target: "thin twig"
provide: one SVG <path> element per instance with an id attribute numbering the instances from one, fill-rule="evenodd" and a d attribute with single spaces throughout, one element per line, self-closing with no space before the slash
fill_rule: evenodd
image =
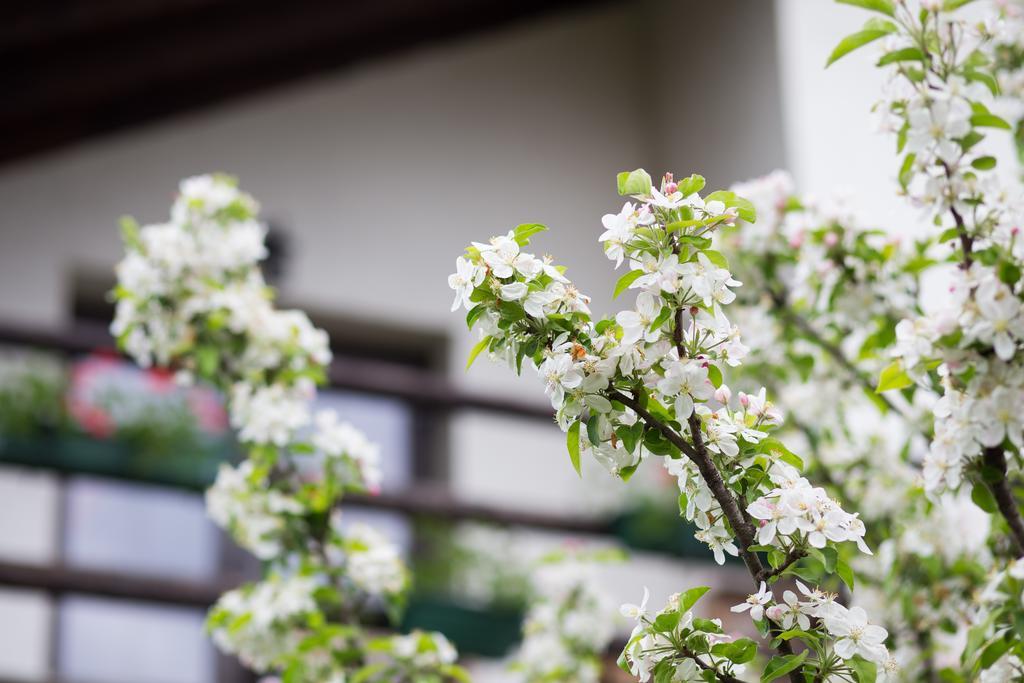
<path id="1" fill-rule="evenodd" d="M 855 365 L 837 345 L 827 340 L 802 316 L 798 314 L 789 306 L 787 294 L 769 286 L 766 289 L 776 311 L 791 324 L 800 330 L 805 337 L 832 357 L 854 381 L 862 386 L 866 391 L 875 396 L 891 410 L 910 420 L 905 413 L 883 394 L 877 393 L 874 382 Z"/>

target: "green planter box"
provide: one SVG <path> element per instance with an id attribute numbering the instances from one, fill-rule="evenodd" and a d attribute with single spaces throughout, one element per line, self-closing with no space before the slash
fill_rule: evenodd
<path id="1" fill-rule="evenodd" d="M 418 629 L 440 631 L 453 642 L 460 652 L 495 658 L 508 654 L 520 640 L 523 616 L 522 612 L 472 608 L 457 604 L 448 599 L 425 596 L 416 596 L 411 599 L 402 623 L 403 630 Z"/>
<path id="2" fill-rule="evenodd" d="M 78 435 L 61 434 L 26 437 L 0 437 L 0 462 L 81 474 L 90 474 L 119 479 L 166 485 L 195 490 L 203 490 L 211 484 L 221 463 L 231 461 L 235 454 L 229 443 L 212 443 L 206 448 L 177 455 L 141 452 L 130 444 L 116 439 L 105 440 Z"/>
<path id="3" fill-rule="evenodd" d="M 665 508 L 653 502 L 645 502 L 619 516 L 612 524 L 612 531 L 625 545 L 631 548 L 671 554 L 684 558 L 699 560 L 713 561 L 711 552 L 708 547 L 694 538 L 695 526 L 678 516 L 671 502 Z M 727 554 L 726 563 L 740 562 L 740 560 Z"/>

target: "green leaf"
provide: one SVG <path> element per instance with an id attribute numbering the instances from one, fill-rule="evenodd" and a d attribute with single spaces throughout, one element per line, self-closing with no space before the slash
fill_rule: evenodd
<path id="1" fill-rule="evenodd" d="M 723 379 L 722 373 L 719 367 L 713 364 L 709 364 L 708 369 L 708 375 L 710 380 L 714 387 L 718 388 L 722 385 Z"/>
<path id="2" fill-rule="evenodd" d="M 987 486 L 979 483 L 972 486 L 971 496 L 971 500 L 980 508 L 984 511 L 990 514 L 995 514 L 998 510 L 998 505 L 993 495 Z"/>
<path id="3" fill-rule="evenodd" d="M 638 169 L 628 172 L 622 172 L 617 175 L 617 183 L 618 193 L 623 196 L 628 195 L 649 195 L 652 187 L 652 180 L 650 175 L 643 169 Z"/>
<path id="4" fill-rule="evenodd" d="M 876 393 L 881 393 L 896 389 L 901 389 L 914 385 L 913 381 L 905 372 L 900 361 L 896 360 L 891 363 L 882 370 L 880 376 L 878 384 L 876 388 Z"/>
<path id="5" fill-rule="evenodd" d="M 716 656 L 723 657 L 737 664 L 743 664 L 753 660 L 756 655 L 757 649 L 756 643 L 752 640 L 748 638 L 742 638 L 735 641 L 717 644 L 712 647 L 711 653 Z"/>
<path id="6" fill-rule="evenodd" d="M 1003 638 L 991 642 L 983 651 L 980 658 L 980 664 L 982 669 L 986 669 L 990 667 L 1005 654 L 1013 644 Z"/>
<path id="7" fill-rule="evenodd" d="M 727 259 L 721 252 L 714 250 L 706 250 L 702 252 L 708 259 L 712 263 L 718 267 L 728 269 L 729 265 Z"/>
<path id="8" fill-rule="evenodd" d="M 613 298 L 616 298 L 632 284 L 636 280 L 644 274 L 644 270 L 632 270 L 620 277 L 615 286 L 613 294 Z"/>
<path id="9" fill-rule="evenodd" d="M 961 7 L 974 1 L 975 0 L 945 0 L 943 7 L 943 11 L 950 11 L 955 10 Z"/>
<path id="10" fill-rule="evenodd" d="M 570 427 L 567 433 L 567 448 L 571 462 L 578 475 L 582 476 L 581 472 L 580 453 L 580 421 L 576 420 Z"/>
<path id="11" fill-rule="evenodd" d="M 465 370 L 468 371 L 480 353 L 487 348 L 492 339 L 490 336 L 486 336 L 482 339 L 474 346 L 469 355 L 466 363 Z"/>
<path id="12" fill-rule="evenodd" d="M 1001 95 L 1001 89 L 997 79 L 991 74 L 984 71 L 968 69 L 963 72 L 968 81 L 979 82 L 985 85 L 995 97 Z"/>
<path id="13" fill-rule="evenodd" d="M 673 314 L 673 308 L 666 306 L 664 306 L 659 314 L 651 323 L 648 329 L 653 330 L 659 329 Z"/>
<path id="14" fill-rule="evenodd" d="M 846 661 L 846 662 L 855 673 L 857 677 L 858 683 L 875 683 L 877 675 L 877 667 L 875 663 L 864 659 L 858 655 Z"/>
<path id="15" fill-rule="evenodd" d="M 601 442 L 598 426 L 600 417 L 598 413 L 592 413 L 587 422 L 587 432 L 588 438 L 593 446 L 598 446 Z"/>
<path id="16" fill-rule="evenodd" d="M 768 437 L 761 440 L 757 447 L 758 452 L 770 455 L 779 459 L 802 471 L 804 467 L 804 463 L 801 457 L 789 450 L 783 442 L 777 438 L 773 437 Z"/>
<path id="17" fill-rule="evenodd" d="M 1005 130 L 1012 130 L 1011 125 L 999 116 L 989 113 L 977 113 L 971 116 L 970 121 L 974 127 L 988 127 L 997 128 Z"/>
<path id="18" fill-rule="evenodd" d="M 474 324 L 487 309 L 487 304 L 482 303 L 476 305 L 467 312 L 466 320 L 467 326 L 471 331 Z"/>
<path id="19" fill-rule="evenodd" d="M 1018 162 L 1024 166 L 1024 118 L 1018 121 L 1014 136 L 1017 152 Z"/>
<path id="20" fill-rule="evenodd" d="M 829 56 L 826 64 L 826 68 L 847 54 L 884 36 L 898 31 L 897 25 L 888 21 L 877 19 L 873 19 L 868 21 L 860 31 L 849 35 L 842 39 Z"/>
<path id="21" fill-rule="evenodd" d="M 892 0 L 836 0 L 840 4 L 845 4 L 883 13 L 889 16 L 895 16 L 895 7 Z"/>
<path id="22" fill-rule="evenodd" d="M 679 610 L 682 614 L 690 610 L 698 601 L 704 595 L 710 590 L 710 587 L 702 586 L 689 589 L 680 595 L 679 600 Z"/>
<path id="23" fill-rule="evenodd" d="M 522 247 L 528 245 L 532 236 L 538 233 L 549 230 L 546 226 L 538 223 L 528 223 L 519 225 L 513 231 L 515 241 Z"/>
<path id="24" fill-rule="evenodd" d="M 704 177 L 698 174 L 693 174 L 677 183 L 678 189 L 684 196 L 688 196 L 699 191 L 704 188 L 706 182 Z"/>
<path id="25" fill-rule="evenodd" d="M 745 222 L 752 223 L 756 222 L 756 210 L 753 204 L 748 200 L 735 194 L 734 192 L 724 190 L 720 190 L 708 194 L 704 199 L 706 203 L 713 201 L 720 201 L 728 208 L 732 208 L 736 209 L 738 217 Z"/>
<path id="26" fill-rule="evenodd" d="M 762 683 L 774 680 L 799 668 L 808 655 L 809 650 L 804 650 L 798 654 L 794 654 L 774 657 L 769 661 L 760 679 Z"/>
<path id="27" fill-rule="evenodd" d="M 854 589 L 855 577 L 853 570 L 842 558 L 837 560 L 835 570 L 841 579 L 848 587 L 851 591 Z"/>
<path id="28" fill-rule="evenodd" d="M 887 53 L 880 58 L 876 65 L 880 67 L 885 66 L 889 64 L 907 61 L 923 61 L 927 58 L 925 54 L 921 49 L 914 47 L 908 47 Z"/>
<path id="29" fill-rule="evenodd" d="M 973 160 L 970 166 L 980 170 L 989 170 L 995 168 L 997 164 L 996 158 L 992 156 L 983 156 Z"/>
<path id="30" fill-rule="evenodd" d="M 658 615 L 653 622 L 653 626 L 656 631 L 667 633 L 674 631 L 679 622 L 682 614 L 676 610 L 671 612 L 665 612 Z"/>
<path id="31" fill-rule="evenodd" d="M 1022 272 L 1019 266 L 1008 260 L 1000 260 L 997 271 L 1000 280 L 1012 287 L 1021 280 Z"/>
<path id="32" fill-rule="evenodd" d="M 201 346 L 196 349 L 196 354 L 197 368 L 201 376 L 205 378 L 212 378 L 216 372 L 220 364 L 220 354 L 216 346 Z"/>
<path id="33" fill-rule="evenodd" d="M 136 220 L 129 216 L 122 216 L 120 219 L 120 227 L 123 243 L 129 248 L 134 250 L 141 251 L 142 245 L 139 226 Z"/>

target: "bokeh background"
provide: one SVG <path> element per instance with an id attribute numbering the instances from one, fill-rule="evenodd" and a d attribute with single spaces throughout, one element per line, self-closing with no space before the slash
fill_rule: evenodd
<path id="1" fill-rule="evenodd" d="M 387 470 L 383 496 L 351 506 L 401 540 L 419 577 L 406 625 L 442 628 L 457 641 L 479 681 L 505 681 L 501 656 L 515 641 L 527 563 L 546 549 L 582 545 L 627 548 L 631 559 L 601 569 L 614 601 L 637 600 L 640 586 L 650 586 L 655 604 L 688 585 L 713 585 L 723 606 L 746 591 L 748 578 L 732 564 L 720 570 L 690 544 L 674 513 L 672 486 L 652 467 L 627 488 L 588 461 L 581 483 L 573 472 L 537 381 L 482 362 L 462 371 L 472 341 L 460 314 L 451 314 L 446 278 L 463 246 L 529 221 L 552 227 L 534 243 L 566 264 L 598 313 L 611 312 L 614 275 L 596 242 L 601 214 L 619 209 L 613 175 L 627 168 L 704 174 L 713 188 L 785 167 L 794 173 L 800 191 L 823 194 L 846 188 L 865 223 L 911 232 L 920 219 L 894 196 L 892 141 L 874 133 L 868 110 L 881 84 L 869 57 L 846 59 L 825 72 L 824 60 L 836 41 L 864 21 L 859 11 L 822 0 L 650 0 L 622 3 L 575 0 L 488 3 L 465 0 L 276 3 L 218 0 L 44 1 L 14 8 L 0 27 L 4 93 L 0 106 L 0 681 L 80 683 L 199 683 L 256 680 L 231 661 L 217 656 L 201 630 L 205 607 L 220 591 L 258 573 L 256 562 L 233 547 L 204 516 L 201 491 L 233 446 L 216 395 L 176 392 L 165 375 L 137 371 L 116 358 L 107 332 L 114 264 L 122 253 L 116 221 L 124 213 L 150 223 L 164 219 L 180 178 L 213 170 L 231 173 L 260 200 L 272 234 L 271 276 L 285 305 L 306 309 L 331 335 L 337 361 L 323 398 L 382 445 Z"/>

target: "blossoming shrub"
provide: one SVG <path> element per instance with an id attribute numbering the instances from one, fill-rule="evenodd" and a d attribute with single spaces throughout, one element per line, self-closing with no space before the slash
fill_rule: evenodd
<path id="1" fill-rule="evenodd" d="M 738 220 L 755 221 L 754 205 L 729 190 L 700 195 L 705 180 L 697 174 L 677 181 L 668 173 L 657 187 L 646 172 L 638 170 L 619 174 L 618 191 L 630 198 L 618 213 L 605 215 L 600 240 L 610 260 L 628 266 L 614 293 L 635 292 L 636 308 L 593 322 L 586 297 L 564 276 L 564 269 L 523 250 L 544 227 L 530 223 L 466 249 L 448 283 L 455 291 L 455 307 L 465 306 L 468 326 L 479 328 L 481 339 L 469 359 L 485 351 L 519 371 L 524 362 L 535 366 L 566 436 L 571 463 L 579 470 L 582 452 L 588 452 L 612 474 L 628 481 L 644 458 L 658 456 L 679 481 L 679 513 L 698 527 L 696 535 L 722 564 L 726 553 L 742 557 L 756 587 L 752 616 L 777 653 L 764 668 L 764 677 L 804 680 L 804 674 L 867 678 L 894 667 L 884 645 L 884 629 L 864 625 L 863 614 L 836 603 L 836 594 L 810 587 L 795 609 L 812 620 L 807 631 L 783 626 L 785 610 L 768 586 L 784 576 L 796 575 L 835 591 L 836 574 L 853 587 L 852 548 L 868 553 L 861 520 L 799 474 L 803 462 L 771 434 L 782 420 L 763 392 L 734 396 L 724 381 L 727 370 L 740 364 L 749 351 L 724 312 L 741 283 L 732 278 L 725 255 L 711 248 L 713 232 Z M 690 610 L 706 589 L 692 589 L 652 615 L 643 604 L 630 611 L 638 623 L 623 655 L 623 667 L 644 679 L 688 680 L 691 673 L 710 679 L 733 680 L 757 654 L 753 641 L 729 639 L 718 621 L 695 618 Z"/>
<path id="2" fill-rule="evenodd" d="M 734 250 L 736 267 L 746 283 L 737 302 L 750 353 L 742 366 L 747 384 L 766 377 L 790 417 L 782 433 L 809 455 L 808 468 L 842 504 L 862 511 L 869 543 L 878 548 L 878 557 L 858 562 L 858 588 L 853 600 L 872 614 L 889 632 L 888 645 L 901 664 L 903 680 L 917 680 L 919 672 L 935 676 L 940 669 L 959 670 L 962 647 L 951 633 L 965 634 L 972 627 L 977 595 L 982 594 L 994 558 L 988 547 L 990 527 L 988 516 L 970 500 L 968 493 L 945 494 L 933 501 L 922 495 L 921 454 L 927 450 L 926 405 L 936 397 L 920 391 L 912 404 L 899 395 L 886 394 L 879 401 L 872 379 L 887 362 L 896 324 L 904 316 L 917 314 L 918 276 L 942 259 L 931 240 L 911 241 L 862 227 L 841 201 L 797 196 L 788 174 L 777 172 L 733 187 L 756 204 L 760 221 L 720 233 L 722 244 Z"/>
<path id="3" fill-rule="evenodd" d="M 225 176 L 200 176 L 183 181 L 168 222 L 139 228 L 132 220 L 123 225 L 128 254 L 117 267 L 117 310 L 112 329 L 122 347 L 144 368 L 154 364 L 175 369 L 180 383 L 205 382 L 219 389 L 227 399 L 228 413 L 248 456 L 236 466 L 223 466 L 207 496 L 208 514 L 241 545 L 265 562 L 265 579 L 226 593 L 210 612 L 208 626 L 217 645 L 257 671 L 279 672 L 288 682 L 397 681 L 445 681 L 464 678 L 451 645 L 440 634 L 414 633 L 404 636 L 370 636 L 361 625 L 366 615 L 384 610 L 393 615 L 401 609 L 408 580 L 398 550 L 372 527 L 346 523 L 339 505 L 346 493 L 374 491 L 380 486 L 379 450 L 364 435 L 329 411 L 311 415 L 311 403 L 331 357 L 326 333 L 314 327 L 303 312 L 277 310 L 257 264 L 266 255 L 264 226 L 256 220 L 257 203 Z"/>
<path id="4" fill-rule="evenodd" d="M 953 264 L 948 295 L 930 314 L 908 316 L 896 326 L 895 361 L 881 372 L 878 389 L 913 396 L 924 391 L 942 395 L 932 409 L 934 432 L 922 465 L 925 493 L 940 506 L 950 499 L 948 492 L 968 492 L 976 505 L 991 514 L 995 535 L 981 555 L 983 588 L 968 605 L 966 641 L 961 658 L 964 678 L 978 674 L 982 680 L 1012 680 L 1024 676 L 1024 647 L 1019 636 L 1024 625 L 1020 577 L 1024 576 L 1024 527 L 1019 508 L 1024 385 L 1019 347 L 1024 338 L 1022 308 L 1020 227 L 1024 218 L 1021 186 L 1004 184 L 995 171 L 998 161 L 986 137 L 1014 127 L 996 113 L 1012 99 L 1019 117 L 1019 46 L 1024 30 L 1024 12 L 1018 3 L 979 3 L 980 14 L 965 1 L 925 1 L 917 5 L 905 2 L 851 2 L 878 13 L 861 32 L 841 41 L 830 62 L 872 40 L 884 38 L 884 53 L 879 62 L 889 76 L 886 92 L 877 106 L 889 131 L 895 134 L 900 162 L 898 177 L 903 193 L 932 220 Z"/>

